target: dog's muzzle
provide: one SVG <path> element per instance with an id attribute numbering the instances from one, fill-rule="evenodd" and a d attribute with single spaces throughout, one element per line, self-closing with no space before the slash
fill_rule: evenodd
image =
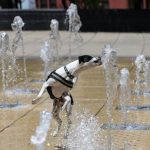
<path id="1" fill-rule="evenodd" d="M 93 62 L 99 65 L 101 65 L 102 64 L 101 57 L 98 57 L 97 60 L 96 60 Z"/>

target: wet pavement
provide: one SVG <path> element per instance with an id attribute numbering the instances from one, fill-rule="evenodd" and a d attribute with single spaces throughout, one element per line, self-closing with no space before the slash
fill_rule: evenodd
<path id="1" fill-rule="evenodd" d="M 43 74 L 44 68 L 43 63 L 40 58 L 40 49 L 46 39 L 48 41 L 49 31 L 27 31 L 23 32 L 25 51 L 27 62 L 27 67 L 28 81 L 26 86 L 23 81 L 17 84 L 20 91 L 17 94 L 17 99 L 19 103 L 18 107 L 4 108 L 0 108 L 0 150 L 32 150 L 36 149 L 35 146 L 30 143 L 31 136 L 35 134 L 36 127 L 39 125 L 39 116 L 41 111 L 46 110 L 51 111 L 52 101 L 46 92 L 38 104 L 34 105 L 31 104 L 32 99 L 36 97 L 37 93 L 41 87 L 44 78 Z M 84 40 L 82 44 L 77 46 L 72 49 L 72 59 L 75 59 L 79 55 L 85 54 L 100 55 L 101 51 L 105 44 L 111 44 L 117 51 L 119 56 L 120 56 L 118 63 L 119 68 L 125 67 L 130 68 L 132 67 L 132 59 L 122 58 L 121 57 L 135 57 L 142 52 L 147 56 L 150 56 L 148 51 L 150 47 L 149 38 L 150 40 L 150 34 L 130 33 L 81 33 Z M 83 72 L 80 74 L 78 82 L 72 92 L 75 102 L 73 110 L 73 125 L 79 120 L 74 114 L 77 112 L 82 115 L 85 110 L 91 113 L 95 117 L 97 117 L 99 126 L 105 125 L 106 126 L 100 132 L 101 136 L 100 137 L 104 148 L 107 143 L 107 130 L 104 129 L 107 125 L 106 100 L 106 89 L 103 71 L 101 67 Z M 149 150 L 149 146 L 150 130 L 125 130 L 117 129 L 112 131 L 112 140 L 113 144 L 112 146 L 114 150 L 127 149 L 138 150 L 140 149 L 145 150 Z M 54 119 L 52 122 L 50 129 L 49 129 L 45 147 L 45 150 L 51 150 L 65 146 L 66 141 L 63 137 L 66 122 L 65 113 L 61 112 L 61 117 L 63 121 L 62 129 L 58 137 L 54 137 L 51 135 L 56 125 Z M 134 125 L 139 125 L 149 127 L 150 123 L 149 117 L 150 113 L 149 111 L 134 111 L 130 110 L 128 113 L 128 123 Z M 62 38 L 64 42 L 62 48 L 59 52 L 60 56 L 60 62 L 52 66 L 53 69 L 68 63 L 68 32 L 60 32 Z M 112 120 L 114 124 L 122 124 L 123 120 L 121 112 L 115 107 L 119 105 L 118 99 L 115 100 L 113 108 L 113 116 Z M 149 97 L 143 98 L 142 98 L 138 105 L 145 106 L 149 105 Z M 129 105 L 136 106 L 138 102 L 134 99 L 136 95 L 132 95 L 133 101 L 129 102 Z M 133 68 L 131 75 L 131 85 L 133 85 L 135 76 Z M 17 50 L 17 56 L 22 57 L 21 51 Z M 7 32 L 10 36 L 10 40 L 12 40 L 13 34 L 12 32 Z M 10 96 L 8 98 L 10 103 L 14 98 Z"/>

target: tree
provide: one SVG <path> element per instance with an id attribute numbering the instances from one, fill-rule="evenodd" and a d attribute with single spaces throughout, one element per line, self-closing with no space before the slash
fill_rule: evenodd
<path id="1" fill-rule="evenodd" d="M 90 9 L 95 9 L 99 8 L 99 6 L 100 0 L 83 0 L 85 5 L 85 8 Z"/>
<path id="2" fill-rule="evenodd" d="M 0 6 L 3 8 L 13 8 L 12 0 L 0 0 Z"/>

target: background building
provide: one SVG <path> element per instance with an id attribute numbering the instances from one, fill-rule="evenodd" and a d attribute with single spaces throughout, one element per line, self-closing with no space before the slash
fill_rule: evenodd
<path id="1" fill-rule="evenodd" d="M 150 4 L 149 0 L 109 0 L 109 8 L 112 9 L 146 9 L 150 7 L 149 4 L 150 6 L 149 2 Z"/>
<path id="2" fill-rule="evenodd" d="M 146 9 L 150 8 L 150 4 L 149 0 L 95 0 L 91 0 L 91 2 L 86 0 L 74 0 L 76 1 L 72 1 L 74 2 L 82 9 L 82 8 L 86 8 L 86 4 L 92 5 L 92 2 L 94 5 L 94 3 L 96 4 L 97 2 L 97 7 L 105 9 Z M 68 6 L 69 4 L 71 1 L 72 0 L 36 0 L 37 6 L 39 8 L 63 8 L 64 6 L 63 1 L 65 1 L 65 2 Z"/>
<path id="3" fill-rule="evenodd" d="M 0 6 L 3 8 L 11 8 L 28 9 L 36 9 L 34 8 L 41 9 L 58 8 L 62 9 L 64 8 L 66 9 L 69 5 L 72 2 L 77 4 L 79 9 L 88 9 L 92 8 L 105 9 L 146 9 L 150 8 L 150 1 L 148 0 L 0 0 Z"/>
<path id="4" fill-rule="evenodd" d="M 26 24 L 24 28 L 26 30 L 49 30 L 49 26 L 50 20 L 56 18 L 59 22 L 60 26 L 60 30 L 66 30 L 66 26 L 64 22 L 66 14 L 66 10 L 71 2 L 77 4 L 79 10 L 78 10 L 83 26 L 81 27 L 81 31 L 88 32 L 102 31 L 105 32 L 150 32 L 150 0 L 0 0 L 0 6 L 3 8 L 12 8 L 10 9 L 1 9 L 0 14 L 0 30 L 11 30 L 11 25 L 12 21 L 15 16 L 21 16 Z"/>

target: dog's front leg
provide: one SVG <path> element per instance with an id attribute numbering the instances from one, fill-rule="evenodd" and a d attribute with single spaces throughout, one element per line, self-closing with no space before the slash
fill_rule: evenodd
<path id="1" fill-rule="evenodd" d="M 41 98 L 41 97 L 45 90 L 49 85 L 48 82 L 45 82 L 42 87 L 37 97 L 36 98 L 32 100 L 32 104 L 36 104 Z"/>

